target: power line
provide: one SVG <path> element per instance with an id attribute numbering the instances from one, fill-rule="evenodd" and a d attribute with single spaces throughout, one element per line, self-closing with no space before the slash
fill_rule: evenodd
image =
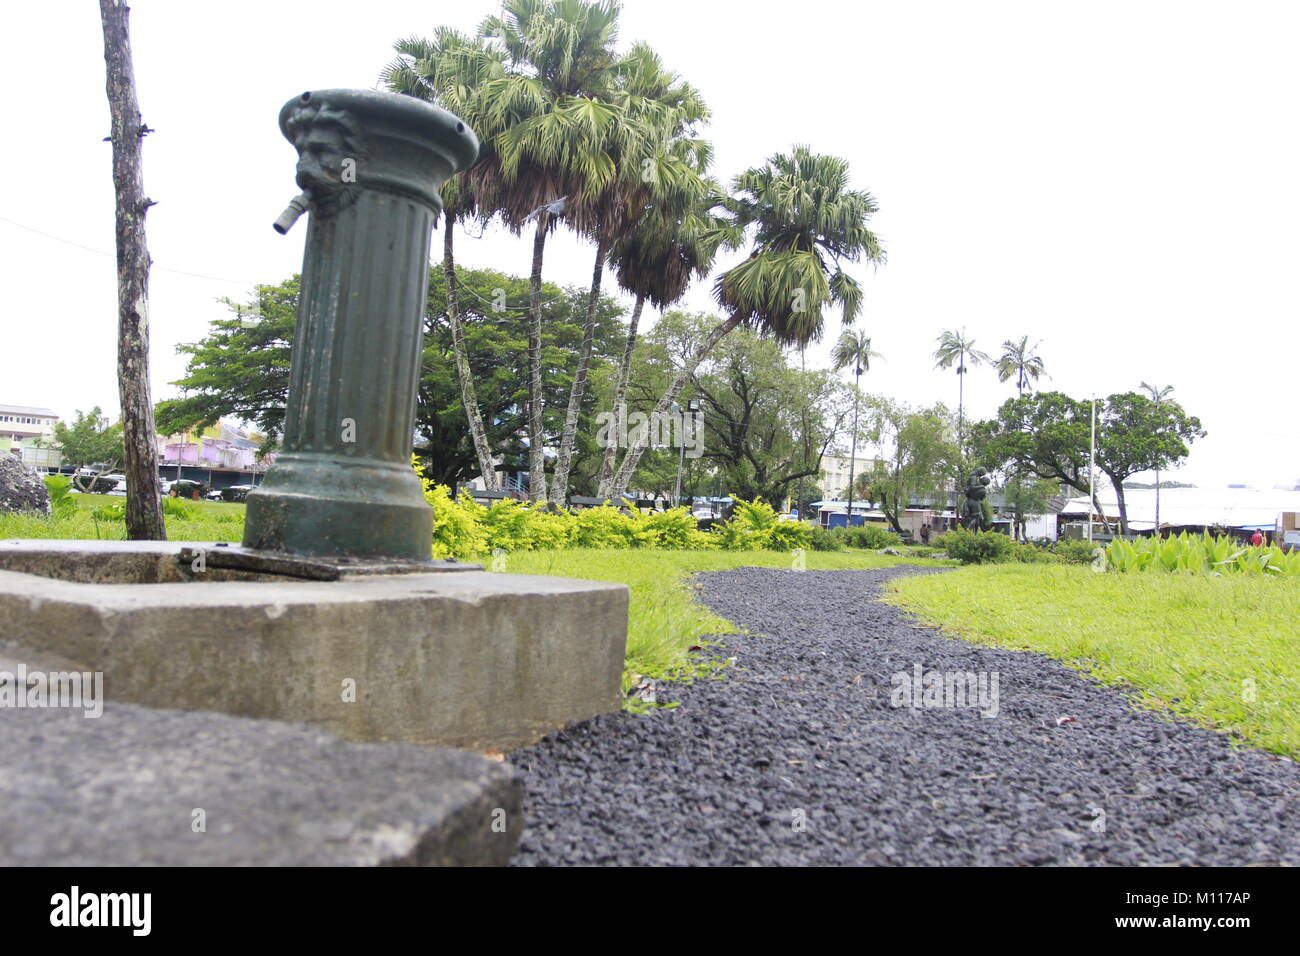
<path id="1" fill-rule="evenodd" d="M 91 247 L 63 237 L 55 235 L 19 222 L 0 216 L 0 221 L 46 238 L 89 252 L 111 258 L 117 258 L 114 253 Z M 151 269 L 196 278 L 244 286 L 254 286 L 262 284 L 243 280 L 237 280 L 166 267 L 155 263 L 151 263 Z"/>

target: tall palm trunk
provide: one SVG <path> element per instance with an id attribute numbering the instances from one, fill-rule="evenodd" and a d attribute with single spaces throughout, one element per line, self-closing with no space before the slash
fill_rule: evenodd
<path id="1" fill-rule="evenodd" d="M 459 311 L 457 278 L 454 263 L 454 221 L 444 214 L 444 251 L 443 266 L 446 283 L 447 310 L 453 338 L 453 349 L 460 387 L 462 403 L 465 409 L 481 473 L 487 490 L 492 491 L 500 490 L 493 458 L 482 420 L 464 340 L 463 328 Z"/>
<path id="2" fill-rule="evenodd" d="M 644 294 L 638 294 L 630 320 L 625 348 L 619 371 L 613 403 L 614 411 L 614 436 L 622 436 L 625 426 L 625 408 L 626 394 L 630 378 L 630 371 L 637 339 L 639 322 L 646 298 Z M 603 452 L 600 479 L 598 489 L 598 498 L 608 498 L 611 493 L 618 451 L 618 441 L 612 437 L 607 443 Z"/>
<path id="3" fill-rule="evenodd" d="M 541 281 L 543 257 L 549 213 L 544 209 L 539 213 L 533 248 L 532 270 L 530 276 L 530 309 L 528 333 L 528 390 L 529 404 L 528 415 L 529 455 L 529 497 L 531 501 L 540 502 L 546 500 L 541 361 Z"/>
<path id="4" fill-rule="evenodd" d="M 859 401 L 860 389 L 860 367 L 855 370 L 855 401 L 849 475 L 847 525 L 852 528 L 852 516 L 854 485 L 854 469 L 856 457 L 856 440 L 858 432 Z"/>
<path id="5" fill-rule="evenodd" d="M 958 427 L 959 449 L 960 454 L 964 459 L 965 449 L 963 438 L 964 418 L 964 364 L 959 363 L 958 371 L 959 381 L 959 420 Z"/>
<path id="6" fill-rule="evenodd" d="M 711 331 L 677 375 L 656 406 L 652 415 L 652 422 L 666 414 L 679 393 L 693 374 L 700 363 L 716 346 L 721 339 L 740 324 L 740 316 L 734 314 Z M 615 476 L 611 497 L 617 498 L 625 493 L 650 437 L 650 433 L 658 430 L 652 427 L 639 432 L 636 439 L 629 448 Z"/>
<path id="7" fill-rule="evenodd" d="M 578 364 L 572 384 L 560 446 L 551 486 L 551 501 L 561 507 L 565 506 L 572 460 L 575 448 L 578 422 L 588 378 L 604 264 L 608 248 L 608 240 L 602 236 L 598 242 L 582 343 L 580 348 Z"/>

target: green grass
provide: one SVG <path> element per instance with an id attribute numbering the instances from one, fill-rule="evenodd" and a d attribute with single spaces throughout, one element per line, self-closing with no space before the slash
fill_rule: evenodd
<path id="1" fill-rule="evenodd" d="M 1017 564 L 967 567 L 950 574 L 906 578 L 890 583 L 884 600 L 906 607 L 927 623 L 941 626 L 952 635 L 995 646 L 1040 652 L 1089 673 L 1101 681 L 1134 689 L 1142 703 L 1230 733 L 1258 747 L 1300 758 L 1300 582 L 1263 576 L 1132 575 L 1094 572 L 1089 567 Z"/>
<path id="2" fill-rule="evenodd" d="M 79 494 L 72 497 L 77 502 L 77 510 L 69 516 L 46 518 L 29 514 L 0 513 L 0 539 L 39 538 L 125 540 L 126 532 L 124 520 L 98 520 L 91 514 L 94 510 L 109 506 L 124 506 L 125 496 Z M 245 507 L 244 503 L 197 501 L 184 501 L 182 507 L 193 516 L 184 519 L 174 514 L 165 518 L 169 538 L 176 540 L 201 541 L 238 541 L 242 539 Z"/>
<path id="3" fill-rule="evenodd" d="M 706 670 L 691 662 L 688 649 L 701 643 L 706 635 L 737 634 L 740 629 L 696 603 L 687 579 L 694 572 L 730 569 L 744 566 L 792 568 L 791 554 L 771 551 L 689 551 L 568 549 L 536 552 L 520 552 L 505 556 L 505 572 L 594 579 L 628 584 L 630 591 L 628 642 L 624 678 L 625 691 L 629 689 L 633 675 L 688 680 Z M 807 551 L 804 558 L 807 570 L 880 568 L 905 563 L 935 566 L 949 562 L 883 555 L 869 551 L 829 552 Z"/>

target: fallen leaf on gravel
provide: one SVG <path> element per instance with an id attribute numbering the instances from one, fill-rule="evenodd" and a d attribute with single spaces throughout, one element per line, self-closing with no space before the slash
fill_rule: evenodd
<path id="1" fill-rule="evenodd" d="M 497 750 L 490 749 L 485 751 L 483 755 L 492 760 L 499 762 L 504 762 L 505 758 L 504 754 Z"/>

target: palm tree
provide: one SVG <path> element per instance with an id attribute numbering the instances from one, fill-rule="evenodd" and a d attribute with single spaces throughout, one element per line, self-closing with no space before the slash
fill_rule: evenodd
<path id="1" fill-rule="evenodd" d="M 964 413 L 964 379 L 968 366 L 972 367 L 992 361 L 987 353 L 976 349 L 974 340 L 967 337 L 964 328 L 959 332 L 955 330 L 944 330 L 937 339 L 938 347 L 933 355 L 936 361 L 936 368 L 944 369 L 952 367 L 955 363 L 959 380 L 959 414 L 958 431 L 959 445 L 964 449 L 963 433 Z"/>
<path id="2" fill-rule="evenodd" d="M 871 358 L 881 358 L 880 353 L 871 350 L 871 338 L 863 331 L 844 329 L 831 354 L 833 369 L 838 372 L 850 367 L 854 368 L 855 380 L 853 425 L 848 485 L 848 524 L 852 525 L 852 517 L 854 474 L 860 398 L 860 375 L 869 369 Z"/>
<path id="3" fill-rule="evenodd" d="M 861 286 L 843 270 L 844 262 L 884 262 L 884 250 L 867 225 L 878 204 L 868 192 L 848 189 L 848 163 L 838 158 L 814 153 L 800 145 L 789 154 L 777 154 L 761 167 L 748 169 L 733 181 L 734 196 L 726 202 L 735 220 L 716 237 L 720 244 L 739 245 L 746 230 L 753 229 L 754 243 L 750 257 L 720 275 L 715 282 L 714 297 L 729 314 L 701 342 L 657 404 L 655 414 L 664 415 L 702 360 L 729 331 L 744 323 L 782 344 L 801 347 L 820 338 L 824 326 L 823 308 L 839 305 L 845 324 L 851 324 L 861 307 Z M 650 436 L 639 433 L 615 475 L 613 494 L 625 492 Z"/>
<path id="4" fill-rule="evenodd" d="M 502 16 L 488 17 L 479 28 L 479 36 L 499 41 L 508 67 L 502 75 L 488 81 L 481 90 L 486 129 L 491 130 L 492 162 L 477 166 L 478 175 L 470 177 L 481 198 L 488 198 L 509 229 L 517 233 L 534 223 L 528 335 L 528 416 L 530 499 L 541 502 L 546 499 L 541 354 L 542 267 L 546 238 L 562 216 L 581 231 L 591 215 L 591 197 L 598 197 L 618 177 L 617 155 L 630 155 L 638 124 L 629 121 L 610 96 L 619 4 L 612 0 L 592 4 L 579 0 L 504 0 Z"/>
<path id="5" fill-rule="evenodd" d="M 682 160 L 696 155 L 693 125 L 708 118 L 707 108 L 696 90 L 664 67 L 659 57 L 646 44 L 638 44 L 611 68 L 611 85 L 606 94 L 620 112 L 620 133 L 606 146 L 619 173 L 600 190 L 581 193 L 569 219 L 596 243 L 596 254 L 583 339 L 572 385 L 551 487 L 552 502 L 564 506 L 582 402 L 586 389 L 604 266 L 612 245 L 646 218 L 646 210 L 664 202 L 699 180 L 698 172 Z M 710 152 L 705 143 L 703 153 L 706 162 Z"/>
<path id="6" fill-rule="evenodd" d="M 481 118 L 483 111 L 476 98 L 487 81 L 503 74 L 504 68 L 500 54 L 478 40 L 446 27 L 437 29 L 432 40 L 410 37 L 394 44 L 398 57 L 382 71 L 381 80 L 390 90 L 438 103 L 463 119 Z M 456 223 L 476 216 L 490 218 L 492 213 L 480 209 L 475 199 L 469 172 L 454 176 L 442 186 L 444 244 L 443 267 L 447 290 L 447 310 L 462 401 L 483 480 L 488 491 L 500 490 L 494 458 L 483 422 L 465 346 L 454 259 L 454 233 Z M 491 145 L 485 144 L 475 165 L 491 162 Z"/>
<path id="7" fill-rule="evenodd" d="M 1157 407 L 1164 403 L 1174 389 L 1173 386 L 1156 387 L 1143 381 L 1139 386 L 1147 392 L 1151 400 Z M 1158 537 L 1160 526 L 1160 472 L 1158 467 L 1155 471 L 1156 484 L 1155 507 L 1155 531 Z"/>
<path id="8" fill-rule="evenodd" d="M 1030 347 L 1027 336 L 1023 336 L 1019 341 L 1007 340 L 1002 344 L 1002 351 L 995 364 L 999 382 L 1005 382 L 1014 376 L 1019 397 L 1023 395 L 1031 379 L 1036 383 L 1040 376 L 1045 375 L 1043 359 L 1037 355 L 1037 348 L 1041 345 L 1041 341 Z"/>

